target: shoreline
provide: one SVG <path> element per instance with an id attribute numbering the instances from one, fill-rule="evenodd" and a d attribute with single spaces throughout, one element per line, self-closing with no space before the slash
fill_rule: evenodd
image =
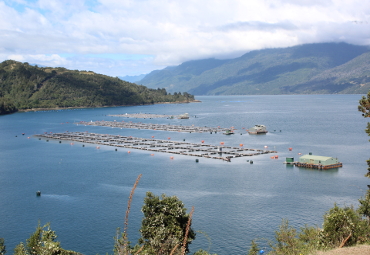
<path id="1" fill-rule="evenodd" d="M 147 104 L 129 105 L 120 105 L 100 106 L 94 106 L 90 107 L 86 106 L 72 107 L 63 107 L 43 108 L 39 108 L 23 109 L 19 109 L 17 112 L 29 112 L 46 111 L 64 110 L 77 109 L 83 109 L 100 108 L 115 107 L 134 106 L 150 105 L 159 104 L 175 104 L 194 103 L 201 103 L 201 101 L 199 100 L 195 100 L 191 101 L 187 101 L 169 102 L 159 102 L 151 104 Z M 16 113 L 16 112 L 12 112 L 12 113 Z M 6 115 L 8 114 L 3 114 Z"/>

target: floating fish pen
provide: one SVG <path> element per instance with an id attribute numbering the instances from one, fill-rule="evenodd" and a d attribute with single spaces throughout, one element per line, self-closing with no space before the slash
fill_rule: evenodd
<path id="1" fill-rule="evenodd" d="M 276 153 L 276 151 L 261 150 L 226 146 L 218 146 L 201 143 L 201 144 L 164 140 L 140 138 L 126 136 L 80 132 L 67 132 L 63 133 L 47 133 L 34 136 L 47 139 L 64 140 L 85 143 L 95 144 L 125 148 L 144 150 L 154 152 L 162 152 L 183 155 L 216 159 L 220 159 L 226 161 L 230 161 L 230 158 L 247 157 L 271 153 Z"/>
<path id="2" fill-rule="evenodd" d="M 155 130 L 168 131 L 193 133 L 203 133 L 207 132 L 212 133 L 223 132 L 227 132 L 230 128 L 210 127 L 198 127 L 194 126 L 172 125 L 159 124 L 143 123 L 140 122 L 136 123 L 131 121 L 127 122 L 121 121 L 122 122 L 112 121 L 93 121 L 89 122 L 81 121 L 75 124 L 79 125 L 92 126 L 105 126 L 115 128 L 123 128 L 138 129 Z"/>

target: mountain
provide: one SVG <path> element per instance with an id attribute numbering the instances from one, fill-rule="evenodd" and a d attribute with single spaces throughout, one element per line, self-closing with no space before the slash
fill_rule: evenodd
<path id="1" fill-rule="evenodd" d="M 120 78 L 122 80 L 133 83 L 137 82 L 144 78 L 147 75 L 145 74 L 140 74 L 142 75 L 130 76 L 129 75 L 123 76 L 118 76 L 118 78 Z"/>
<path id="2" fill-rule="evenodd" d="M 174 95 L 168 94 L 165 89 L 150 89 L 144 86 L 131 83 L 115 78 L 88 71 L 69 70 L 64 68 L 39 67 L 11 60 L 0 63 L 0 114 L 10 113 L 19 110 L 39 108 L 80 107 L 95 107 L 110 106 L 137 105 L 170 102 L 189 102 L 194 101 L 194 96 L 187 93 L 175 93 Z"/>
<path id="3" fill-rule="evenodd" d="M 257 94 L 313 94 L 322 93 L 326 94 L 337 93 L 366 93 L 370 88 L 370 48 L 366 46 L 360 46 L 343 43 L 320 43 L 316 44 L 308 44 L 286 48 L 263 49 L 249 52 L 238 58 L 225 60 L 210 59 L 189 61 L 177 66 L 168 67 L 162 70 L 153 71 L 144 77 L 139 83 L 151 88 L 165 88 L 168 92 L 183 91 L 197 95 L 234 95 Z"/>

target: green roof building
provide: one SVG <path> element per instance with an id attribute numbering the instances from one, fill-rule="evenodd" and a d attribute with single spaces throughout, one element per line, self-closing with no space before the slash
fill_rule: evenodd
<path id="1" fill-rule="evenodd" d="M 299 158 L 299 162 L 296 162 L 295 165 L 300 167 L 304 167 L 322 169 L 328 169 L 333 168 L 342 167 L 342 163 L 339 162 L 337 158 L 323 156 L 309 155 L 311 154 L 307 155 L 304 155 Z"/>

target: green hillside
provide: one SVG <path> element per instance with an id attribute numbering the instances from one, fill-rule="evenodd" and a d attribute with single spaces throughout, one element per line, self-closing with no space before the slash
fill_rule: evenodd
<path id="1" fill-rule="evenodd" d="M 366 46 L 359 46 L 342 43 L 323 43 L 319 44 L 309 44 L 286 48 L 267 49 L 250 52 L 238 58 L 226 60 L 209 59 L 186 62 L 178 66 L 166 68 L 162 70 L 152 72 L 142 79 L 139 83 L 151 88 L 164 88 L 171 92 L 181 90 L 197 95 L 232 95 L 255 94 L 302 94 L 325 93 L 366 93 L 370 87 L 369 69 L 368 59 L 370 48 Z"/>
<path id="2" fill-rule="evenodd" d="M 84 71 L 70 70 L 62 68 L 39 67 L 11 60 L 0 63 L 0 114 L 8 113 L 23 109 L 42 108 L 79 107 L 94 107 L 111 106 L 134 105 L 148 104 L 168 102 L 189 102 L 194 100 L 193 96 L 187 93 L 180 93 L 168 94 L 165 89 L 148 89 L 147 87 L 123 81 L 119 79 L 99 74 L 89 71 Z"/>

